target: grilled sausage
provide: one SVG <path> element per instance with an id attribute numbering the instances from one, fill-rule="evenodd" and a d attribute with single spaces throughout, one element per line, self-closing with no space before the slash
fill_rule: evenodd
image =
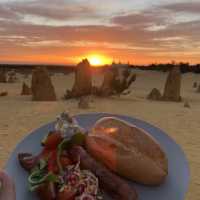
<path id="1" fill-rule="evenodd" d="M 115 199 L 126 200 L 136 200 L 138 196 L 134 188 L 132 188 L 122 179 L 118 176 L 107 169 L 106 167 L 99 163 L 95 160 L 80 146 L 74 146 L 70 151 L 71 158 L 74 162 L 78 162 L 80 158 L 80 164 L 83 169 L 86 169 L 91 171 L 99 178 L 100 184 L 104 190 L 108 192 L 111 196 L 115 196 Z"/>
<path id="2" fill-rule="evenodd" d="M 33 156 L 32 154 L 26 153 L 20 153 L 19 152 L 18 157 L 19 162 L 22 167 L 23 168 L 27 171 L 29 172 L 37 165 L 38 159 L 38 158 Z"/>

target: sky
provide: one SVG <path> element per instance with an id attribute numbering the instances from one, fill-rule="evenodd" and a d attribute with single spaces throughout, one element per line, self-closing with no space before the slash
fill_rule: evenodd
<path id="1" fill-rule="evenodd" d="M 113 61 L 127 63 L 140 64 L 161 63 L 174 61 L 181 62 L 200 63 L 200 0 L 105 0 L 21 0 L 0 0 L 0 63 L 38 63 L 61 64 L 74 64 L 83 58 L 90 57 L 92 58 L 97 57 L 105 64 Z"/>

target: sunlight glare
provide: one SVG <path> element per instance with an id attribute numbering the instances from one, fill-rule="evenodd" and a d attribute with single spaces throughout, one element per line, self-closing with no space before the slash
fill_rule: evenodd
<path id="1" fill-rule="evenodd" d="M 110 63 L 110 60 L 107 58 L 101 55 L 91 55 L 87 56 L 87 57 L 91 65 L 96 67 L 108 64 Z"/>

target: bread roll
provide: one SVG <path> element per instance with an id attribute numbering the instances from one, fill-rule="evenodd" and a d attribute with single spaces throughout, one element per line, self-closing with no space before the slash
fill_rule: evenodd
<path id="1" fill-rule="evenodd" d="M 99 120 L 94 126 L 86 139 L 86 146 L 89 153 L 95 158 L 107 166 L 111 170 L 124 177 L 139 183 L 147 185 L 158 185 L 162 183 L 165 179 L 168 173 L 168 163 L 167 158 L 164 152 L 161 148 L 159 144 L 145 131 L 122 120 L 115 118 L 107 117 Z"/>

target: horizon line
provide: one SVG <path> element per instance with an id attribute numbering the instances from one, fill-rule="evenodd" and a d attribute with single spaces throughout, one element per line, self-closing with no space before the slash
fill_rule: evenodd
<path id="1" fill-rule="evenodd" d="M 177 64 L 188 64 L 189 66 L 200 65 L 200 61 L 199 63 L 193 63 L 181 61 L 177 62 L 176 61 L 173 61 L 169 62 L 162 62 L 158 63 L 158 62 L 146 64 L 140 64 L 134 63 L 136 64 L 128 63 L 118 63 L 114 62 L 110 64 L 106 64 L 97 66 L 94 67 L 102 67 L 109 66 L 114 64 L 119 65 L 138 66 L 144 66 L 157 65 L 172 64 L 176 65 Z M 23 65 L 27 66 L 40 65 L 45 66 L 43 65 L 50 66 L 55 66 L 70 67 L 74 67 L 79 63 L 75 64 L 71 64 L 57 63 L 31 63 L 15 62 L 10 62 L 6 63 L 2 62 L 2 64 L 0 61 L 0 66 L 3 65 Z"/>

